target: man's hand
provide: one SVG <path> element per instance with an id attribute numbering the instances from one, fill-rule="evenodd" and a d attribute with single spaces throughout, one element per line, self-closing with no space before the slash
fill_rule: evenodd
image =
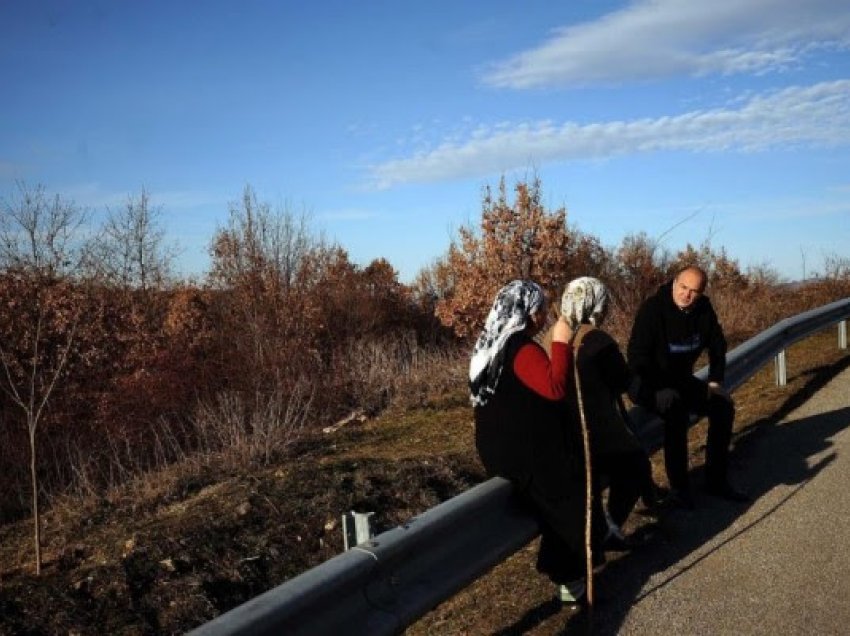
<path id="1" fill-rule="evenodd" d="M 668 411 L 672 406 L 675 401 L 680 399 L 679 393 L 675 390 L 671 388 L 664 388 L 655 393 L 656 410 L 663 412 Z"/>

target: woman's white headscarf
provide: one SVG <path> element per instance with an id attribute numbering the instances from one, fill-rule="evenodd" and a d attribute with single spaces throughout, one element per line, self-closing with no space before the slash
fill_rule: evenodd
<path id="1" fill-rule="evenodd" d="M 561 313 L 573 331 L 577 330 L 580 324 L 587 323 L 599 327 L 607 311 L 609 300 L 609 294 L 603 283 L 596 278 L 588 277 L 580 277 L 570 282 L 564 291 L 561 302 Z"/>
<path id="2" fill-rule="evenodd" d="M 469 372 L 469 382 L 471 394 L 471 401 L 474 406 L 483 406 L 494 393 L 502 372 L 505 345 L 510 336 L 525 329 L 532 314 L 542 309 L 545 303 L 545 296 L 540 286 L 536 282 L 525 280 L 514 280 L 502 288 L 498 293 L 473 350 Z"/>

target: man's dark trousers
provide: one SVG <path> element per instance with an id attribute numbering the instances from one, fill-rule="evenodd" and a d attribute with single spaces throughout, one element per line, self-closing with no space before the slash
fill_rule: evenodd
<path id="1" fill-rule="evenodd" d="M 707 415 L 709 422 L 706 451 L 706 483 L 709 488 L 724 487 L 727 483 L 728 457 L 735 412 L 732 402 L 724 397 L 713 394 L 709 397 L 706 383 L 692 376 L 678 386 L 659 390 L 655 394 L 655 405 L 645 405 L 660 416 L 664 424 L 664 451 L 665 467 L 670 487 L 678 492 L 689 492 L 687 435 L 691 412 L 701 416 Z"/>

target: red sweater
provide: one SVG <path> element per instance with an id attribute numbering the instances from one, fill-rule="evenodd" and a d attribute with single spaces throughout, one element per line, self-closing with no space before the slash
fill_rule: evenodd
<path id="1" fill-rule="evenodd" d="M 524 345 L 518 350 L 513 363 L 513 370 L 517 378 L 527 387 L 542 397 L 552 400 L 560 400 L 566 396 L 568 379 L 571 371 L 572 349 L 567 343 L 553 341 L 551 351 L 551 361 L 543 348 L 535 343 L 529 343 Z"/>

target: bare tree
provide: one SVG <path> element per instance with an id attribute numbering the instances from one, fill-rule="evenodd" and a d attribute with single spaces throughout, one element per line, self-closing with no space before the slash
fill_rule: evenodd
<path id="1" fill-rule="evenodd" d="M 79 316 L 75 316 L 61 348 L 52 356 L 44 351 L 47 347 L 43 341 L 47 310 L 43 310 L 39 303 L 34 318 L 34 330 L 30 345 L 31 349 L 29 357 L 23 360 L 15 361 L 6 349 L 0 344 L 0 362 L 3 368 L 5 382 L 3 387 L 15 405 L 21 409 L 26 425 L 30 454 L 31 503 L 34 528 L 34 543 L 36 574 L 40 574 L 42 561 L 41 554 L 37 439 L 37 433 L 50 399 L 54 392 L 57 382 L 65 371 L 74 342 Z"/>
<path id="2" fill-rule="evenodd" d="M 2 199 L 2 212 L 0 216 L 0 266 L 6 269 L 37 271 L 55 276 L 75 271 L 87 247 L 81 229 L 89 218 L 89 213 L 71 202 L 63 200 L 59 195 L 49 196 L 42 185 L 31 187 L 23 182 L 17 182 L 17 196 Z"/>
<path id="3" fill-rule="evenodd" d="M 68 273 L 73 272 L 86 248 L 81 230 L 87 217 L 85 212 L 72 203 L 64 201 L 58 196 L 49 197 L 42 186 L 31 188 L 19 182 L 17 197 L 2 200 L 0 211 L 0 255 L 4 292 L 10 300 L 0 327 L 0 386 L 22 413 L 29 441 L 36 574 L 40 574 L 41 566 L 37 433 L 60 381 L 67 369 L 81 315 L 81 303 L 75 301 L 72 285 L 66 284 Z"/>
<path id="4" fill-rule="evenodd" d="M 259 201 L 251 187 L 247 186 L 239 203 L 232 204 L 228 226 L 217 231 L 211 245 L 212 265 L 209 280 L 213 287 L 228 290 L 220 299 L 223 312 L 221 333 L 232 353 L 227 357 L 242 360 L 248 372 L 240 373 L 243 380 L 249 380 L 256 391 L 276 384 L 282 368 L 295 364 L 293 358 L 283 352 L 295 348 L 303 337 L 314 330 L 308 309 L 303 306 L 307 297 L 296 289 L 299 277 L 303 279 L 311 256 L 318 243 L 309 232 L 307 215 L 294 215 L 289 209 L 274 209 L 267 203 Z"/>
<path id="5" fill-rule="evenodd" d="M 162 209 L 151 205 L 150 196 L 143 188 L 137 197 L 130 196 L 121 209 L 107 209 L 107 217 L 99 233 L 95 238 L 88 263 L 90 269 L 123 287 L 133 287 L 144 290 L 158 287 L 170 277 L 176 249 L 164 243 L 165 233 L 160 224 Z"/>
<path id="6" fill-rule="evenodd" d="M 828 280 L 847 283 L 850 279 L 850 258 L 836 253 L 827 253 L 823 255 L 823 266 L 824 278 Z"/>
<path id="7" fill-rule="evenodd" d="M 309 231 L 309 219 L 306 213 L 294 214 L 287 208 L 275 210 L 268 203 L 259 201 L 251 186 L 246 186 L 240 203 L 231 203 L 228 227 L 217 232 L 212 245 L 213 261 L 212 282 L 227 287 L 250 280 L 266 279 L 284 291 L 289 289 L 305 259 L 317 242 Z"/>

